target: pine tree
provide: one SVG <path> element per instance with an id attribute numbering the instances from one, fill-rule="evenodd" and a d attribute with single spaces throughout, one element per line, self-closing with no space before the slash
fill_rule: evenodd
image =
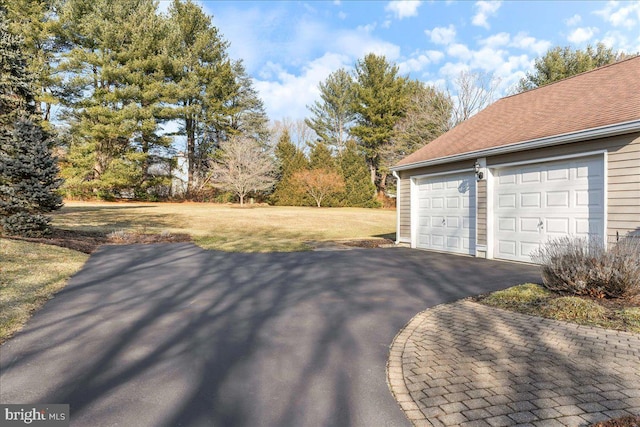
<path id="1" fill-rule="evenodd" d="M 209 157 L 215 149 L 217 141 L 215 124 L 221 116 L 226 118 L 225 104 L 236 83 L 232 63 L 227 54 L 228 42 L 224 40 L 216 27 L 212 25 L 211 19 L 198 4 L 191 0 L 182 1 L 174 0 L 169 10 L 170 25 L 172 30 L 167 40 L 167 47 L 171 57 L 172 65 L 171 80 L 176 102 L 176 116 L 181 122 L 181 134 L 186 137 L 186 154 L 188 162 L 187 197 L 198 189 L 201 178 L 205 175 Z"/>
<path id="2" fill-rule="evenodd" d="M 287 130 L 284 130 L 275 149 L 275 153 L 279 166 L 278 180 L 271 198 L 272 204 L 290 206 L 309 205 L 313 202 L 309 198 L 299 195 L 292 180 L 293 175 L 299 171 L 308 169 L 308 162 L 304 154 L 292 141 Z"/>
<path id="3" fill-rule="evenodd" d="M 334 147 L 340 152 L 344 149 L 348 135 L 348 130 L 352 123 L 355 117 L 353 109 L 354 95 L 353 80 L 350 74 L 343 69 L 339 69 L 318 85 L 320 93 L 321 101 L 316 101 L 311 105 L 307 107 L 312 114 L 311 118 L 305 120 L 306 124 L 326 143 Z"/>
<path id="4" fill-rule="evenodd" d="M 394 133 L 394 127 L 406 112 L 408 97 L 407 79 L 398 75 L 398 67 L 388 63 L 385 57 L 369 54 L 357 62 L 355 72 L 355 95 L 354 110 L 356 114 L 356 125 L 351 128 L 351 134 L 358 138 L 359 144 L 363 147 L 371 175 L 371 179 L 376 185 L 379 192 L 384 192 L 387 172 L 380 169 L 381 162 L 380 151 L 384 146 L 390 143 Z"/>
<path id="5" fill-rule="evenodd" d="M 371 181 L 367 164 L 357 145 L 353 141 L 349 141 L 339 159 L 340 167 L 345 184 L 345 188 L 342 197 L 342 205 L 356 207 L 380 207 L 375 197 L 376 188 Z"/>
<path id="6" fill-rule="evenodd" d="M 39 124 L 32 87 L 32 79 L 27 71 L 26 62 L 21 52 L 21 39 L 9 33 L 5 16 L 0 11 L 0 223 L 3 233 L 28 236 L 38 236 L 49 232 L 49 218 L 41 214 L 58 209 L 62 206 L 62 200 L 56 192 L 61 183 L 57 176 L 57 164 L 50 151 L 51 139 Z"/>
<path id="7" fill-rule="evenodd" d="M 67 189 L 100 197 L 112 197 L 122 191 L 146 188 L 148 159 L 152 151 L 168 146 L 171 140 L 161 135 L 162 123 L 172 117 L 173 111 L 166 104 L 168 96 L 165 80 L 168 63 L 162 42 L 167 34 L 166 20 L 157 14 L 154 0 L 121 0 L 117 2 L 106 0 L 69 0 L 62 6 L 60 18 L 64 32 L 60 35 L 71 48 L 64 55 L 59 67 L 68 77 L 62 86 L 66 95 L 62 98 L 70 124 L 71 136 L 63 172 L 67 180 Z"/>
<path id="8" fill-rule="evenodd" d="M 522 92 L 549 84 L 595 68 L 616 62 L 625 58 L 624 54 L 614 52 L 612 48 L 609 48 L 600 42 L 595 48 L 589 44 L 584 50 L 568 47 L 555 47 L 548 50 L 542 57 L 535 59 L 534 72 L 528 72 L 525 78 L 521 79 L 516 89 L 517 92 Z"/>

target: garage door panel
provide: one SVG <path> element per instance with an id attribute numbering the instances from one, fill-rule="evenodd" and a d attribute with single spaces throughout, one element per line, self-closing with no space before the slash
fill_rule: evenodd
<path id="1" fill-rule="evenodd" d="M 521 176 L 521 182 L 524 183 L 539 183 L 541 180 L 541 173 L 538 169 L 533 171 L 524 171 Z"/>
<path id="2" fill-rule="evenodd" d="M 416 181 L 419 186 L 417 194 L 420 200 L 417 205 L 419 210 L 417 227 L 419 236 L 430 236 L 426 238 L 417 238 L 416 247 L 470 254 L 475 248 L 475 196 L 475 180 L 473 174 L 456 174 L 438 177 L 424 178 Z"/>
<path id="3" fill-rule="evenodd" d="M 569 206 L 570 195 L 569 191 L 550 191 L 546 193 L 546 207 L 563 207 L 568 208 Z"/>
<path id="4" fill-rule="evenodd" d="M 564 167 L 553 167 L 548 170 L 547 175 L 547 181 L 565 181 L 569 180 L 570 175 L 569 170 Z"/>
<path id="5" fill-rule="evenodd" d="M 529 253 L 549 239 L 570 235 L 587 236 L 604 236 L 604 162 L 601 156 L 574 160 L 550 162 L 532 165 L 499 169 L 494 172 L 494 215 L 494 257 L 531 262 Z"/>
<path id="6" fill-rule="evenodd" d="M 459 217 L 447 217 L 446 220 L 446 228 L 451 229 L 459 229 L 461 226 L 461 222 Z"/>
<path id="7" fill-rule="evenodd" d="M 540 243 L 536 241 L 520 241 L 519 244 L 519 251 L 518 256 L 527 256 L 538 249 L 539 249 L 540 245 Z"/>
<path id="8" fill-rule="evenodd" d="M 506 256 L 504 255 L 511 256 L 516 256 L 516 243 L 515 241 L 505 240 L 499 240 L 498 243 L 498 254 L 502 257 Z"/>
<path id="9" fill-rule="evenodd" d="M 500 231 L 515 232 L 516 230 L 516 218 L 514 217 L 501 217 L 497 219 L 498 221 L 498 230 Z"/>
<path id="10" fill-rule="evenodd" d="M 559 233 L 563 235 L 571 234 L 570 225 L 570 218 L 547 218 L 545 223 L 547 233 Z"/>
<path id="11" fill-rule="evenodd" d="M 540 221 L 540 217 L 519 217 L 519 224 L 520 226 L 518 231 L 523 232 L 531 232 L 538 233 L 539 229 Z"/>
<path id="12" fill-rule="evenodd" d="M 520 206 L 523 208 L 537 208 L 541 207 L 541 194 L 538 192 L 533 192 L 531 193 L 521 193 L 520 198 Z"/>
<path id="13" fill-rule="evenodd" d="M 507 193 L 505 194 L 500 194 L 498 198 L 498 201 L 497 206 L 500 208 L 515 208 L 516 206 L 516 201 L 517 197 L 515 193 Z"/>
<path id="14" fill-rule="evenodd" d="M 440 197 L 435 197 L 431 198 L 431 208 L 434 209 L 440 209 L 444 208 L 444 198 Z"/>

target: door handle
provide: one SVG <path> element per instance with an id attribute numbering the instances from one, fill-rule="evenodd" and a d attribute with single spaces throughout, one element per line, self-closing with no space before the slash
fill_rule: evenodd
<path id="1" fill-rule="evenodd" d="M 538 228 L 539 230 L 543 230 L 544 228 L 544 224 L 542 219 L 540 219 L 538 224 Z"/>
<path id="2" fill-rule="evenodd" d="M 446 221 L 443 217 L 442 221 L 442 225 L 445 226 L 446 225 Z"/>

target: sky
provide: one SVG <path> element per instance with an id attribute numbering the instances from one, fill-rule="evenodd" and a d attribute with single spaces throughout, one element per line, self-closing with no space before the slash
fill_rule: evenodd
<path id="1" fill-rule="evenodd" d="M 601 42 L 617 51 L 631 53 L 640 52 L 640 1 L 358 1 L 337 0 L 327 1 L 199 1 L 225 39 L 230 43 L 229 54 L 234 59 L 242 59 L 258 90 L 271 120 L 300 119 L 310 116 L 306 107 L 319 98 L 318 84 L 339 68 L 352 70 L 357 60 L 370 53 L 384 56 L 399 67 L 400 73 L 443 89 L 452 88 L 452 83 L 462 70 L 489 72 L 499 79 L 498 95 L 505 96 L 533 65 L 534 60 L 556 45 L 581 48 Z M 160 9 L 166 9 L 168 2 L 160 1 Z"/>

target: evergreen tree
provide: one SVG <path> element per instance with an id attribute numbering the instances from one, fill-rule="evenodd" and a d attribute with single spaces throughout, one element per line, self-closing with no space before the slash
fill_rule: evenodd
<path id="1" fill-rule="evenodd" d="M 371 175 L 371 179 L 376 185 L 379 192 L 384 192 L 387 172 L 380 169 L 381 161 L 380 150 L 391 142 L 395 126 L 405 113 L 408 99 L 407 79 L 398 75 L 398 67 L 388 63 L 385 57 L 369 54 L 357 62 L 355 72 L 355 95 L 354 110 L 356 114 L 356 125 L 351 128 L 352 135 L 356 136 L 364 150 Z"/>
<path id="2" fill-rule="evenodd" d="M 336 168 L 335 162 L 330 147 L 326 143 L 322 141 L 317 141 L 319 142 L 309 144 L 311 149 L 309 155 L 309 167 L 312 169 L 320 168 L 332 170 Z"/>
<path id="3" fill-rule="evenodd" d="M 292 141 L 286 128 L 282 133 L 275 150 L 275 154 L 279 167 L 278 180 L 271 198 L 272 203 L 279 205 L 292 206 L 305 205 L 309 205 L 312 201 L 297 192 L 292 178 L 295 173 L 299 171 L 308 169 L 308 162 L 304 154 Z"/>
<path id="4" fill-rule="evenodd" d="M 191 0 L 184 1 L 174 0 L 169 10 L 170 25 L 172 30 L 167 42 L 172 62 L 171 82 L 176 104 L 176 116 L 182 123 L 180 134 L 186 137 L 186 153 L 188 165 L 187 195 L 200 187 L 200 182 L 207 174 L 206 168 L 209 164 L 209 157 L 216 148 L 218 131 L 225 131 L 216 127 L 215 123 L 228 116 L 225 112 L 225 105 L 228 101 L 228 94 L 233 91 L 233 86 L 237 84 L 233 71 L 233 64 L 227 54 L 228 43 L 222 37 L 216 27 L 212 25 L 211 19 L 200 7 Z"/>
<path id="5" fill-rule="evenodd" d="M 350 74 L 342 68 L 333 73 L 323 82 L 318 85 L 320 93 L 321 101 L 315 101 L 312 105 L 307 107 L 312 114 L 311 118 L 305 120 L 306 124 L 326 143 L 336 148 L 339 152 L 343 150 L 348 136 L 348 131 L 355 117 L 353 109 L 354 95 L 353 80 Z"/>
<path id="6" fill-rule="evenodd" d="M 52 105 L 56 103 L 57 87 L 60 80 L 56 75 L 54 68 L 55 58 L 61 47 L 56 43 L 55 34 L 57 23 L 54 10 L 55 0 L 0 0 L 0 9 L 6 10 L 6 16 L 9 23 L 8 31 L 23 38 L 23 52 L 27 62 L 27 70 L 33 77 L 33 90 L 36 101 L 36 113 L 40 115 L 44 125 L 48 126 L 50 118 Z"/>
<path id="7" fill-rule="evenodd" d="M 345 186 L 342 196 L 342 205 L 356 207 L 379 207 L 379 204 L 375 198 L 376 188 L 371 181 L 367 164 L 364 157 L 355 142 L 351 141 L 346 143 L 346 148 L 340 156 L 339 160 L 341 172 L 344 178 Z"/>
<path id="8" fill-rule="evenodd" d="M 624 54 L 614 52 L 612 48 L 607 48 L 604 44 L 600 43 L 595 47 L 588 45 L 585 50 L 577 49 L 573 49 L 570 47 L 555 47 L 549 50 L 541 57 L 536 59 L 533 73 L 527 73 L 525 78 L 521 79 L 516 89 L 517 92 L 522 92 L 549 84 L 595 68 L 615 62 L 625 58 Z"/>
<path id="9" fill-rule="evenodd" d="M 162 47 L 167 28 L 163 18 L 158 15 L 154 0 L 123 0 L 116 2 L 105 0 L 68 0 L 61 11 L 62 35 L 71 48 L 65 54 L 59 68 L 68 76 L 63 85 L 65 93 L 63 101 L 67 108 L 66 117 L 70 122 L 71 136 L 62 174 L 68 178 L 66 188 L 73 191 L 107 197 L 117 195 L 120 191 L 144 188 L 147 177 L 148 158 L 153 151 L 169 145 L 170 139 L 161 136 L 162 123 L 172 117 L 172 111 L 165 106 L 168 95 L 164 83 L 168 62 Z"/>
<path id="10" fill-rule="evenodd" d="M 45 131 L 40 126 L 33 93 L 31 89 L 32 80 L 27 70 L 26 61 L 22 54 L 21 40 L 16 36 L 9 33 L 6 18 L 0 10 L 0 226 L 4 233 L 31 236 L 38 236 L 48 232 L 49 217 L 41 215 L 61 207 L 62 201 L 56 190 L 61 183 L 57 176 L 57 164 L 50 151 L 51 140 Z"/>

